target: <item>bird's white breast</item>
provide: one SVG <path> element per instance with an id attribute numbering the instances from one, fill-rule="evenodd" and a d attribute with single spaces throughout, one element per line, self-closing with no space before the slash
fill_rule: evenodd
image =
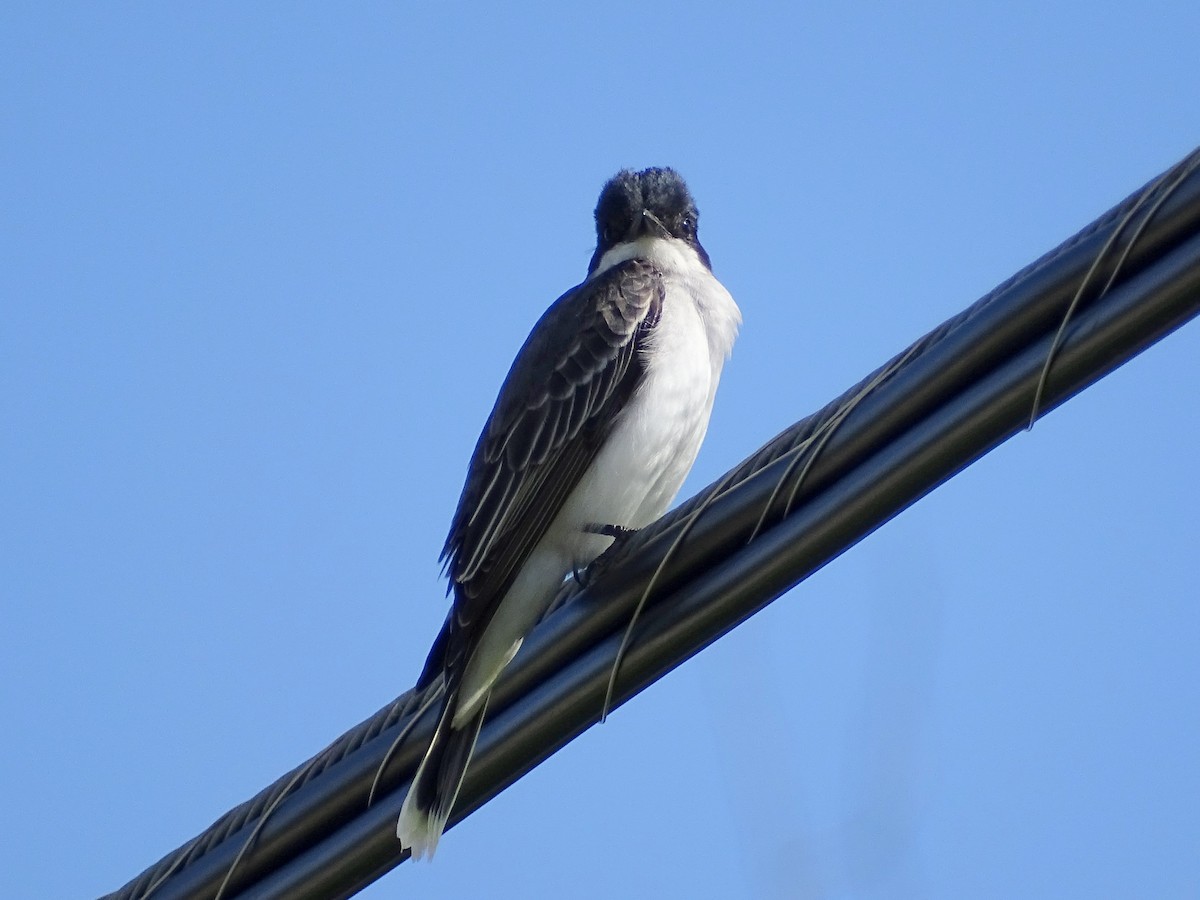
<path id="1" fill-rule="evenodd" d="M 570 535 L 572 564 L 583 566 L 606 548 L 611 539 L 580 532 L 590 523 L 640 529 L 667 510 L 691 468 L 705 436 L 720 374 L 740 323 L 740 313 L 732 298 L 688 245 L 676 240 L 652 238 L 618 247 L 602 260 L 597 272 L 633 256 L 652 260 L 663 273 L 665 290 L 660 317 L 643 350 L 644 377 L 597 458 L 563 509 L 561 535 Z"/>

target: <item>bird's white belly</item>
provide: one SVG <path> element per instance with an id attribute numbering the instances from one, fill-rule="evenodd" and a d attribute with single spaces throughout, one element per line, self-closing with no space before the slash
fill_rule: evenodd
<path id="1" fill-rule="evenodd" d="M 657 333 L 666 339 L 653 346 L 647 355 L 648 371 L 593 463 L 565 505 L 555 526 L 547 533 L 567 543 L 563 548 L 574 568 L 588 564 L 612 542 L 609 537 L 587 533 L 588 526 L 605 524 L 638 529 L 654 521 L 669 507 L 694 462 L 708 425 L 714 392 L 713 369 L 703 323 L 689 295 L 667 295 L 662 315 L 673 319 L 666 328 L 662 321 Z"/>

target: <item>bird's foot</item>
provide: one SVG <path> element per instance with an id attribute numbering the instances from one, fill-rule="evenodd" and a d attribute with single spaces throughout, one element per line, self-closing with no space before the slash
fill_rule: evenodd
<path id="1" fill-rule="evenodd" d="M 638 529 L 612 524 L 604 524 L 588 523 L 583 528 L 583 532 L 612 537 L 618 540 L 624 539 L 635 533 Z"/>
<path id="2" fill-rule="evenodd" d="M 574 568 L 573 575 L 576 582 L 581 587 L 587 587 L 607 566 L 615 555 L 615 551 L 627 541 L 638 529 L 612 524 L 604 524 L 588 523 L 583 528 L 584 533 L 613 537 L 613 542 L 594 560 L 582 571 Z"/>

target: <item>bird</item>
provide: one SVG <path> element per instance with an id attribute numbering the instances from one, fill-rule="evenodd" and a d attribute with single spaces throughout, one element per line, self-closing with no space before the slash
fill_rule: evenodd
<path id="1" fill-rule="evenodd" d="M 743 319 L 737 303 L 716 277 L 698 235 L 698 210 L 684 179 L 670 167 L 618 171 L 603 187 L 595 211 L 596 246 L 583 281 L 559 297 L 537 321 L 509 370 L 471 456 L 464 485 L 441 556 L 453 595 L 450 612 L 416 684 L 420 691 L 442 676 L 445 686 L 434 732 L 403 803 L 395 831 L 414 859 L 433 856 L 463 782 L 495 682 L 554 599 L 567 577 L 583 570 L 618 538 L 653 522 L 668 509 L 695 460 L 707 429 L 720 376 Z"/>

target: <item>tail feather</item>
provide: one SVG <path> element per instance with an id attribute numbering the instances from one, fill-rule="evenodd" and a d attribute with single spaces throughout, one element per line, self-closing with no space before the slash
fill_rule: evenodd
<path id="1" fill-rule="evenodd" d="M 419 766 L 402 807 L 397 824 L 397 835 L 403 847 L 410 849 L 413 859 L 432 858 L 458 795 L 481 728 L 487 705 L 486 697 L 467 722 L 456 728 L 453 724 L 457 703 L 457 691 L 453 691 L 444 705 L 428 750 Z"/>

